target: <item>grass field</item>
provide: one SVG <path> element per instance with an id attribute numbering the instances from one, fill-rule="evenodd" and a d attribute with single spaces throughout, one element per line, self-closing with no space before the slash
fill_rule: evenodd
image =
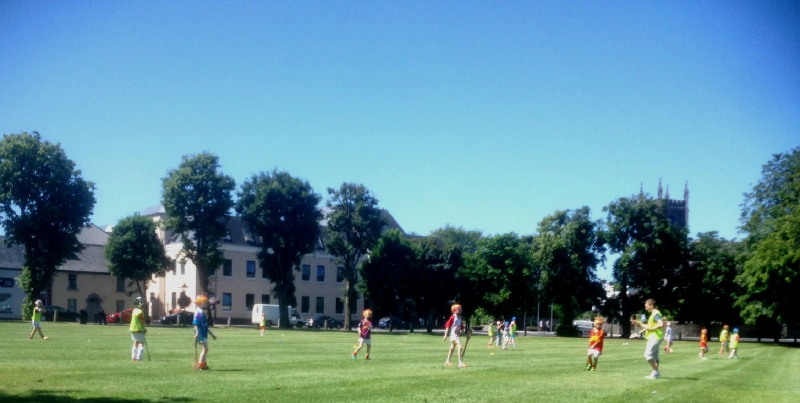
<path id="1" fill-rule="evenodd" d="M 662 380 L 645 380 L 650 368 L 643 358 L 644 341 L 608 338 L 596 373 L 583 371 L 588 340 L 547 337 L 518 337 L 518 348 L 507 351 L 487 348 L 487 337 L 477 335 L 470 341 L 465 358 L 468 368 L 443 367 L 448 346 L 441 334 L 373 333 L 373 349 L 370 361 L 364 360 L 363 349 L 356 362 L 349 358 L 358 336 L 353 332 L 307 330 L 271 330 L 262 338 L 255 328 L 215 328 L 219 340 L 212 340 L 208 363 L 211 371 L 192 371 L 194 348 L 191 328 L 150 327 L 147 338 L 152 361 L 130 362 L 131 340 L 126 326 L 103 326 L 43 322 L 43 330 L 50 340 L 28 340 L 29 322 L 0 322 L 0 402 L 113 403 L 164 402 L 593 402 L 800 402 L 800 348 L 744 342 L 737 361 L 719 357 L 712 346 L 708 361 L 698 359 L 698 342 L 676 342 L 674 355 L 662 355 Z"/>

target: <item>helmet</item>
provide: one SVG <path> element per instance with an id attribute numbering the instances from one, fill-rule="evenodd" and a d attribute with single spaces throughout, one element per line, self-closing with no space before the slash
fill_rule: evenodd
<path id="1" fill-rule="evenodd" d="M 454 313 L 458 310 L 463 308 L 462 307 L 460 304 L 453 304 L 451 307 L 451 312 Z"/>
<path id="2" fill-rule="evenodd" d="M 135 306 L 142 306 L 144 302 L 143 298 L 141 297 L 136 297 L 133 302 Z"/>
<path id="3" fill-rule="evenodd" d="M 37 306 L 41 306 L 43 305 L 43 301 L 41 299 L 37 299 L 34 304 Z"/>
<path id="4" fill-rule="evenodd" d="M 195 302 L 197 305 L 201 305 L 207 302 L 208 301 L 208 297 L 204 295 L 200 294 L 202 295 L 197 295 Z"/>
<path id="5" fill-rule="evenodd" d="M 510 320 L 515 321 L 516 319 L 516 317 L 512 317 L 512 319 Z"/>
<path id="6" fill-rule="evenodd" d="M 738 328 L 734 328 L 733 331 L 733 333 L 738 333 L 739 331 L 739 329 Z"/>
<path id="7" fill-rule="evenodd" d="M 598 318 L 595 319 L 593 323 L 596 324 L 603 324 L 603 319 L 598 317 Z"/>

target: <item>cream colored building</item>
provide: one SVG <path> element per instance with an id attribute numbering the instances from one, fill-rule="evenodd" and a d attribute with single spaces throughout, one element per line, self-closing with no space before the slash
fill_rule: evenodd
<path id="1" fill-rule="evenodd" d="M 230 317 L 233 323 L 250 323 L 252 304 L 270 303 L 277 304 L 277 299 L 272 295 L 273 285 L 265 276 L 258 263 L 257 254 L 260 249 L 239 218 L 233 216 L 228 222 L 228 236 L 219 244 L 224 254 L 225 261 L 209 281 L 209 291 L 218 301 L 214 312 L 218 322 L 225 322 Z M 324 241 L 320 239 L 314 252 L 303 257 L 301 271 L 295 271 L 295 279 L 297 304 L 296 309 L 306 321 L 323 314 L 343 321 L 345 313 L 343 302 L 344 288 L 337 259 L 325 250 Z M 170 310 L 179 308 L 179 301 L 183 293 L 193 300 L 198 293 L 197 269 L 192 262 L 180 256 L 182 245 L 179 238 L 168 231 L 159 234 L 165 242 L 165 247 L 169 257 L 176 260 L 175 266 L 165 277 L 153 279 L 148 289 L 152 317 L 160 317 Z M 162 206 L 145 209 L 142 214 L 160 222 L 166 217 Z M 351 318 L 357 318 L 364 305 L 362 296 L 357 301 Z M 391 216 L 385 212 L 390 228 L 400 228 Z"/>

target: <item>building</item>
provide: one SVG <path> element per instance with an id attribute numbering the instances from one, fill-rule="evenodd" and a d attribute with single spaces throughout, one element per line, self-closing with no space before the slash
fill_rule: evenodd
<path id="1" fill-rule="evenodd" d="M 62 307 L 72 312 L 86 310 L 90 318 L 94 318 L 97 313 L 103 312 L 112 313 L 133 305 L 128 294 L 134 291 L 135 286 L 126 284 L 124 280 L 111 275 L 108 271 L 104 251 L 109 235 L 102 229 L 91 224 L 78 234 L 78 240 L 86 247 L 73 258 L 67 260 L 55 273 L 51 287 L 40 296 L 46 305 L 53 305 Z M 19 288 L 17 277 L 21 274 L 24 261 L 24 247 L 20 245 L 13 245 L 8 248 L 0 246 L 0 318 L 22 318 L 21 306 L 26 294 Z"/>
<path id="2" fill-rule="evenodd" d="M 217 321 L 227 321 L 229 317 L 233 323 L 249 323 L 253 304 L 278 304 L 273 297 L 273 285 L 259 266 L 257 255 L 261 248 L 238 217 L 231 217 L 227 223 L 228 234 L 220 243 L 225 259 L 222 265 L 209 280 L 209 292 L 218 302 L 213 311 Z M 323 314 L 340 320 L 344 319 L 345 308 L 343 303 L 344 285 L 337 259 L 326 250 L 324 240 L 320 238 L 314 251 L 303 258 L 300 271 L 294 271 L 297 303 L 296 310 L 307 320 Z M 190 301 L 200 292 L 196 266 L 189 260 L 181 257 L 182 244 L 179 235 L 160 229 L 159 235 L 164 242 L 167 255 L 175 261 L 174 267 L 162 278 L 154 278 L 147 290 L 152 317 L 160 317 L 173 310 L 181 308 L 181 300 Z M 164 220 L 166 216 L 163 206 L 156 206 L 144 210 L 142 214 L 159 222 Z M 402 229 L 388 212 L 383 211 L 388 223 L 387 228 Z M 365 304 L 361 296 L 352 308 L 352 312 L 360 312 Z M 326 222 L 322 221 L 323 232 Z"/>

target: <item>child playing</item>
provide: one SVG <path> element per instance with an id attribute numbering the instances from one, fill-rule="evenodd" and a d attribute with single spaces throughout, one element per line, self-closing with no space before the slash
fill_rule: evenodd
<path id="1" fill-rule="evenodd" d="M 603 322 L 601 318 L 596 318 L 593 324 L 593 328 L 590 333 L 587 363 L 585 370 L 595 371 L 596 369 L 599 357 L 602 353 L 604 338 L 605 334 L 602 326 Z"/>
<path id="2" fill-rule="evenodd" d="M 135 307 L 132 313 L 129 329 L 133 343 L 131 355 L 132 362 L 142 361 L 142 355 L 144 348 L 146 330 L 145 327 L 145 320 L 142 308 L 143 304 L 143 297 L 138 297 L 134 299 L 134 305 Z"/>
<path id="3" fill-rule="evenodd" d="M 490 338 L 488 345 L 489 348 L 493 348 L 496 338 L 496 333 L 495 329 L 494 324 L 490 321 L 487 327 L 488 329 L 488 334 Z"/>
<path id="4" fill-rule="evenodd" d="M 266 324 L 266 320 L 265 313 L 262 313 L 260 323 L 259 323 L 261 335 L 263 337 L 265 332 Z"/>
<path id="5" fill-rule="evenodd" d="M 671 327 L 671 322 L 666 322 L 665 336 L 664 339 L 666 341 L 666 345 L 664 349 L 663 349 L 666 353 L 671 354 L 673 351 L 672 347 L 673 343 L 673 331 Z"/>
<path id="6" fill-rule="evenodd" d="M 705 354 L 708 352 L 708 346 L 707 344 L 708 340 L 707 329 L 703 328 L 701 331 L 700 340 L 700 351 L 699 355 L 701 359 L 706 360 Z"/>
<path id="7" fill-rule="evenodd" d="M 728 344 L 729 333 L 728 328 L 729 328 L 727 324 L 725 324 L 721 332 L 719 339 L 721 346 L 718 354 L 720 355 L 724 352 L 723 351 L 727 352 L 729 347 Z"/>
<path id="8" fill-rule="evenodd" d="M 734 328 L 733 333 L 730 338 L 730 350 L 729 359 L 734 358 L 738 359 L 738 345 L 740 341 L 739 330 L 738 328 Z"/>
<path id="9" fill-rule="evenodd" d="M 363 348 L 364 344 L 367 346 L 367 350 L 365 358 L 366 360 L 370 360 L 371 342 L 371 336 L 370 334 L 372 325 L 371 320 L 372 316 L 372 312 L 369 308 L 363 311 L 363 317 L 364 319 L 360 321 L 358 325 L 359 333 L 359 344 L 358 346 L 351 356 L 354 361 L 357 357 L 358 352 Z"/>
<path id="10" fill-rule="evenodd" d="M 516 334 L 517 328 L 516 317 L 512 317 L 512 319 L 510 323 L 510 332 L 509 330 L 510 344 L 512 344 L 515 348 L 516 346 L 515 336 Z"/>
<path id="11" fill-rule="evenodd" d="M 38 332 L 42 340 L 47 340 L 50 338 L 43 335 L 40 324 L 43 312 L 45 311 L 42 300 L 35 300 L 32 316 L 32 324 L 33 328 L 29 338 L 30 341 L 38 330 Z"/>
<path id="12" fill-rule="evenodd" d="M 195 303 L 197 307 L 193 321 L 195 342 L 201 345 L 202 347 L 198 362 L 198 370 L 208 370 L 209 368 L 206 361 L 208 350 L 208 335 L 211 335 L 216 341 L 216 336 L 209 330 L 205 310 L 208 304 L 208 298 L 204 295 L 198 295 L 196 298 Z"/>
<path id="13" fill-rule="evenodd" d="M 463 363 L 463 349 L 460 336 L 465 334 L 465 326 L 462 319 L 462 307 L 458 304 L 454 304 L 451 308 L 452 315 L 445 324 L 444 340 L 446 340 L 449 332 L 450 340 L 450 346 L 445 366 L 451 366 L 451 358 L 455 349 L 458 348 L 458 368 L 465 368 L 468 366 Z M 467 335 L 467 340 L 469 339 L 469 335 Z"/>
<path id="14" fill-rule="evenodd" d="M 502 350 L 507 350 L 508 349 L 508 345 L 510 341 L 510 322 L 506 321 L 504 324 L 502 333 L 503 341 L 503 345 Z"/>
<path id="15" fill-rule="evenodd" d="M 496 323 L 495 334 L 496 332 L 496 346 L 501 347 L 502 343 L 502 335 L 504 326 L 502 321 L 498 320 Z"/>

